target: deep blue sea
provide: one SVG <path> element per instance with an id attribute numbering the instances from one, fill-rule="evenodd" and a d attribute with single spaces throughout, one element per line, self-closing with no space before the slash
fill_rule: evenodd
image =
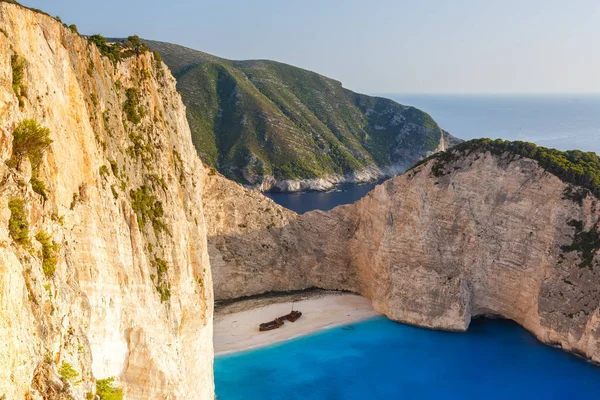
<path id="1" fill-rule="evenodd" d="M 307 400 L 394 399 L 600 399 L 600 368 L 559 350 L 541 344 L 530 334 L 511 321 L 495 320 L 475 320 L 467 333 L 452 333 L 427 330 L 392 322 L 382 317 L 349 326 L 333 329 L 262 349 L 220 357 L 215 359 L 215 380 L 218 400 L 299 399 Z M 444 129 L 463 139 L 485 137 L 532 141 L 540 145 L 562 149 L 578 149 L 600 153 L 600 95 L 498 96 L 482 95 L 386 95 L 404 104 L 413 105 L 430 113 Z M 352 203 L 366 194 L 374 185 L 344 185 L 328 193 L 269 194 L 277 203 L 301 213 L 315 209 L 327 210 L 341 204 Z"/>
<path id="2" fill-rule="evenodd" d="M 464 140 L 483 137 L 530 141 L 543 146 L 564 150 L 579 149 L 585 151 L 593 151 L 600 154 L 600 94 L 490 94 L 486 95 L 472 94 L 455 95 L 449 94 L 442 95 L 426 94 L 386 94 L 381 96 L 390 98 L 402 104 L 416 107 L 429 113 L 443 129 Z"/>
<path id="3" fill-rule="evenodd" d="M 405 325 L 379 317 L 359 323 L 333 329 L 261 349 L 215 358 L 216 391 L 219 400 L 300 399 L 304 400 L 401 399 L 528 399 L 550 400 L 555 399 L 600 399 L 600 368 L 562 351 L 539 343 L 533 336 L 513 322 L 502 320 L 474 320 L 467 334 L 428 330 Z"/>
<path id="4" fill-rule="evenodd" d="M 376 184 L 363 184 L 359 185 L 345 184 L 337 187 L 333 190 L 326 192 L 320 192 L 284 193 L 266 193 L 266 195 L 282 206 L 292 210 L 298 213 L 304 213 L 316 209 L 325 211 L 340 205 L 353 203 L 367 194 Z"/>

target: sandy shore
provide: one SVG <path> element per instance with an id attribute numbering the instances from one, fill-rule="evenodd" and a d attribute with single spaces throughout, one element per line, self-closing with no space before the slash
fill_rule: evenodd
<path id="1" fill-rule="evenodd" d="M 373 309 L 369 300 L 365 298 L 354 294 L 331 292 L 313 293 L 244 300 L 225 306 L 217 307 L 214 320 L 214 340 L 215 356 L 264 346 L 311 333 L 316 331 L 362 320 L 378 315 Z M 294 323 L 286 322 L 281 328 L 270 331 L 262 332 L 257 331 L 259 323 L 268 321 L 291 312 L 291 301 L 295 301 L 293 308 L 302 312 L 302 317 Z"/>

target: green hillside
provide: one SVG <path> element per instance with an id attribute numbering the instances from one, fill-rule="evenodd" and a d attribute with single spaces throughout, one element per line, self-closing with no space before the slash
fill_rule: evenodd
<path id="1" fill-rule="evenodd" d="M 405 169 L 437 148 L 443 131 L 429 115 L 415 108 L 401 105 L 391 100 L 358 94 L 344 88 L 340 82 L 309 71 L 272 61 L 230 61 L 181 46 L 160 42 L 146 41 L 151 50 L 158 51 L 177 79 L 177 86 L 186 106 L 194 143 L 202 159 L 228 177 L 244 183 L 259 183 L 264 175 L 273 175 L 277 180 L 320 177 L 327 174 L 343 174 L 358 171 L 368 166 L 388 167 L 393 165 Z M 446 142 L 454 143 L 456 139 L 445 133 Z"/>

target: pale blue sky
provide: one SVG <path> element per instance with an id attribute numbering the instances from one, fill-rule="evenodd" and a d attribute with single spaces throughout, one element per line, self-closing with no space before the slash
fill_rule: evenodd
<path id="1" fill-rule="evenodd" d="M 125 36 L 138 33 L 141 37 L 180 44 L 230 59 L 272 59 L 309 69 L 342 81 L 345 87 L 365 93 L 384 93 L 575 92 L 600 92 L 600 0 L 594 0 L 339 0 L 177 0 L 163 1 L 141 0 L 20 0 L 24 4 L 59 16 L 68 24 L 75 23 L 83 34 L 101 33 L 106 36 Z"/>

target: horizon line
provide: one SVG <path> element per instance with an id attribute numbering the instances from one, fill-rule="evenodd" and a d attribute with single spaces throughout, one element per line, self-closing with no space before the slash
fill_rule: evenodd
<path id="1" fill-rule="evenodd" d="M 545 92 L 541 91 L 539 92 L 369 92 L 371 96 L 400 95 L 600 95 L 600 91 L 580 92 L 571 92 L 567 91 L 563 92 Z"/>

